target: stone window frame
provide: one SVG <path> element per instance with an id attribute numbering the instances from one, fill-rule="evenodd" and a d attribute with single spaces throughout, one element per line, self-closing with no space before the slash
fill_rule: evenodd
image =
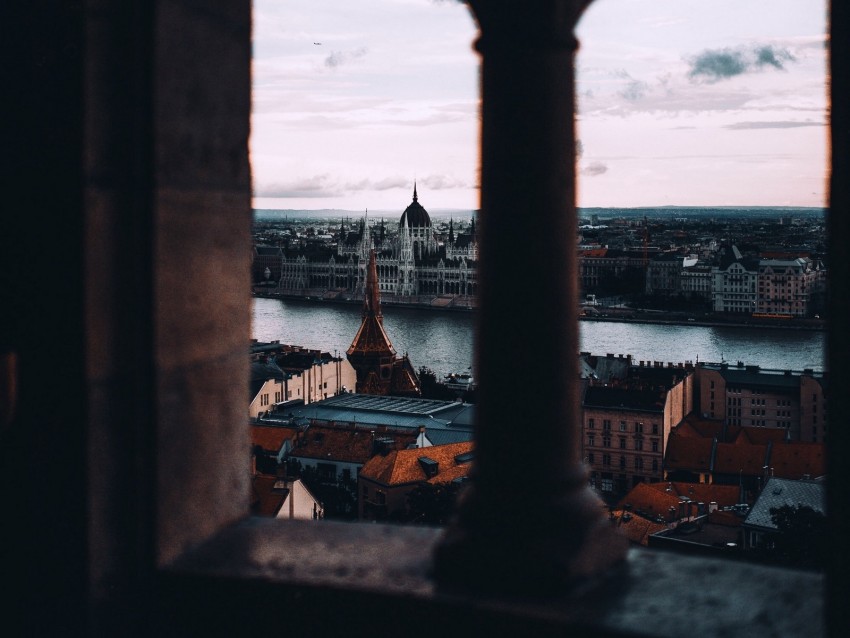
<path id="1" fill-rule="evenodd" d="M 309 623 L 330 622 L 319 610 L 346 619 L 344 599 L 398 619 L 438 612 L 465 627 L 495 626 L 592 629 L 597 636 L 635 632 L 635 616 L 594 608 L 588 617 L 569 602 L 504 605 L 480 596 L 454 597 L 416 588 L 421 562 L 384 580 L 369 580 L 379 567 L 357 580 L 346 577 L 349 564 L 358 568 L 354 555 L 325 571 L 299 552 L 302 581 L 286 576 L 286 563 L 250 563 L 250 551 L 284 545 L 313 549 L 297 525 L 264 525 L 242 520 L 246 505 L 229 508 L 244 493 L 247 456 L 232 452 L 244 441 L 245 428 L 234 427 L 244 406 L 244 386 L 216 388 L 214 374 L 205 388 L 189 386 L 187 406 L 176 405 L 170 383 L 189 361 L 206 371 L 214 364 L 246 376 L 243 334 L 231 342 L 211 343 L 197 327 L 214 330 L 173 293 L 184 290 L 175 280 L 207 257 L 214 264 L 232 262 L 236 275 L 222 279 L 200 269 L 200 286 L 216 285 L 222 316 L 232 308 L 239 321 L 247 322 L 244 303 L 248 256 L 230 248 L 245 249 L 250 221 L 250 186 L 239 173 L 248 149 L 227 146 L 247 121 L 250 90 L 250 3 L 238 0 L 201 9 L 188 2 L 135 3 L 91 3 L 74 17 L 87 27 L 85 170 L 87 223 L 85 233 L 87 290 L 106 291 L 99 299 L 87 298 L 88 322 L 126 336 L 117 350 L 98 351 L 120 341 L 86 345 L 85 353 L 104 367 L 89 369 L 90 409 L 86 416 L 87 461 L 99 469 L 85 483 L 71 482 L 86 492 L 91 519 L 85 524 L 89 567 L 82 582 L 67 583 L 65 591 L 80 590 L 73 599 L 77 610 L 99 629 L 133 626 L 134 620 L 198 630 L 230 617 L 240 627 L 279 629 L 279 616 L 268 613 L 267 594 L 301 611 Z M 701 593 L 694 573 L 727 571 L 755 588 L 764 570 L 726 564 L 718 571 L 714 560 L 668 558 L 674 570 L 647 560 L 640 551 L 630 553 L 630 563 L 674 577 L 677 571 L 689 574 L 676 588 Z M 848 167 L 843 156 L 850 127 L 832 126 L 832 208 L 850 209 Z M 327 525 L 321 529 L 329 544 L 390 542 L 381 527 Z M 620 608 L 637 614 L 647 599 L 663 600 L 670 584 L 659 590 L 650 579 L 636 578 L 644 597 L 625 596 Z M 840 87 L 847 85 L 846 64 L 832 73 L 832 118 L 848 121 Z M 678 611 L 661 605 L 652 616 L 642 616 L 640 628 L 647 635 L 668 627 Z M 188 514 L 179 494 L 214 494 L 214 507 L 202 517 Z M 827 590 L 836 637 L 847 624 L 840 585 Z M 537 30 L 548 35 L 549 15 L 513 40 L 523 49 L 542 49 Z M 129 381 L 109 375 L 113 363 L 129 351 L 137 364 Z M 206 398 L 223 411 L 211 411 L 211 423 L 182 422 Z M 132 474 L 118 474 L 105 460 L 125 457 L 128 438 L 137 463 L 127 463 Z M 832 3 L 832 31 L 846 32 L 850 19 L 842 3 Z M 398 529 L 398 534 L 420 550 L 434 537 L 426 531 Z M 830 215 L 831 241 L 846 243 L 848 221 Z M 115 430 L 113 408 L 129 404 L 143 408 Z M 831 329 L 832 364 L 847 349 L 847 336 Z M 837 555 L 829 568 L 833 582 L 847 583 L 846 560 Z M 220 112 L 193 112 L 183 100 L 210 98 Z M 188 237 L 197 232 L 182 256 L 167 250 L 169 237 Z M 703 585 L 715 608 L 708 631 L 732 609 L 720 609 L 710 582 Z M 832 316 L 850 315 L 846 294 L 830 296 Z M 848 515 L 836 509 L 831 542 L 838 547 Z M 788 579 L 805 584 L 816 600 L 820 580 L 787 571 Z M 848 38 L 832 37 L 833 60 L 847 60 Z M 827 485 L 832 503 L 847 490 L 847 480 L 837 476 Z M 831 274 L 836 282 L 847 283 L 847 265 L 837 260 Z M 115 232 L 132 240 L 119 255 L 110 241 Z M 837 452 L 848 448 L 846 435 L 836 431 L 832 441 Z M 139 323 L 121 324 L 137 307 L 144 311 Z M 764 611 L 781 620 L 773 602 L 761 601 Z M 834 380 L 844 382 L 848 373 L 831 364 Z M 841 423 L 847 409 L 836 403 L 832 410 Z M 134 226 L 126 218 L 137 220 L 142 236 L 133 240 Z M 62 450 L 68 459 L 80 457 L 76 450 Z M 189 116 L 201 122 L 195 130 L 188 124 Z M 215 461 L 216 475 L 202 472 Z M 389 557 L 394 561 L 406 555 L 402 550 Z M 691 623 L 709 613 L 692 613 Z M 140 277 L 121 280 L 128 270 Z M 378 602 L 362 595 L 365 586 Z M 233 122 L 229 110 L 244 117 Z M 173 336 L 161 329 L 178 327 Z M 225 238 L 234 229 L 233 243 Z"/>

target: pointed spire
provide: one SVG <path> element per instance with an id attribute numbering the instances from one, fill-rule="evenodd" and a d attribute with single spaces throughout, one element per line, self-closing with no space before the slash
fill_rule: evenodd
<path id="1" fill-rule="evenodd" d="M 380 320 L 382 317 L 382 313 L 380 305 L 380 296 L 378 280 L 375 249 L 370 250 L 369 263 L 367 268 L 367 272 L 365 293 L 363 313 L 363 317 L 374 316 Z"/>
<path id="2" fill-rule="evenodd" d="M 417 189 L 416 180 L 414 183 L 413 202 L 417 202 L 418 200 Z"/>
<path id="3" fill-rule="evenodd" d="M 454 219 L 450 218 L 450 222 L 448 239 L 449 243 L 453 244 L 455 240 L 453 228 L 453 220 Z"/>

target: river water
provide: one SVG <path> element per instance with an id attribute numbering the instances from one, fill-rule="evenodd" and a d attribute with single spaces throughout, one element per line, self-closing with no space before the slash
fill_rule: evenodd
<path id="1" fill-rule="evenodd" d="M 671 362 L 700 361 L 714 362 L 727 361 L 759 365 L 764 368 L 801 370 L 805 368 L 823 370 L 824 332 L 802 330 L 691 326 L 582 321 L 580 325 L 581 349 L 597 355 L 612 354 L 631 354 L 635 360 Z M 448 373 L 467 371 L 473 363 L 473 318 L 471 313 L 384 307 L 384 326 L 397 352 L 408 353 L 414 367 L 427 366 L 441 376 Z M 361 321 L 360 305 L 257 298 L 253 300 L 253 337 L 262 341 L 273 340 L 344 355 L 356 333 Z"/>

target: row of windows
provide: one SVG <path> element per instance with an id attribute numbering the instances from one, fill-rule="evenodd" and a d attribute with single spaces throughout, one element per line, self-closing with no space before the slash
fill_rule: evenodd
<path id="1" fill-rule="evenodd" d="M 635 457 L 633 464 L 634 469 L 639 470 L 643 470 L 645 467 L 645 463 L 643 457 Z M 602 454 L 601 461 L 603 467 L 612 467 L 612 458 L 610 454 Z M 657 473 L 659 470 L 659 462 L 657 459 L 653 459 L 650 465 L 652 473 Z M 627 469 L 627 457 L 619 457 L 618 464 L 620 469 Z M 588 464 L 593 465 L 595 462 L 595 455 L 591 453 L 587 457 Z"/>
<path id="2" fill-rule="evenodd" d="M 644 440 L 639 438 L 634 440 L 634 445 L 633 449 L 638 450 L 644 450 Z M 652 439 L 650 445 L 652 452 L 658 452 L 660 447 L 660 443 L 658 439 Z M 595 434 L 589 434 L 587 443 L 588 447 L 596 447 L 596 439 Z M 602 447 L 611 447 L 611 437 L 603 434 L 602 441 Z M 619 437 L 619 449 L 627 449 L 626 437 Z"/>
<path id="3" fill-rule="evenodd" d="M 619 425 L 618 428 L 620 432 L 628 432 L 633 431 L 638 434 L 644 433 L 644 422 L 635 422 L 633 430 L 630 429 L 626 421 L 619 421 Z M 611 431 L 611 419 L 603 419 L 602 424 L 603 431 Z M 659 424 L 653 422 L 650 426 L 652 435 L 659 435 Z M 587 429 L 595 429 L 595 418 L 589 418 L 587 422 Z"/>

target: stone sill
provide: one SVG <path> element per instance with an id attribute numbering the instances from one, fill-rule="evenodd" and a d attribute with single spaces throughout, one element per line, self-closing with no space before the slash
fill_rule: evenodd
<path id="1" fill-rule="evenodd" d="M 662 550 L 631 549 L 623 568 L 593 589 L 545 598 L 496 597 L 439 589 L 430 576 L 431 556 L 442 530 L 423 527 L 249 518 L 222 531 L 207 543 L 187 553 L 161 572 L 159 585 L 161 630 L 165 635 L 198 635 L 228 631 L 243 634 L 286 629 L 287 635 L 405 635 L 457 635 L 473 631 L 486 636 L 513 630 L 525 635 L 661 636 L 704 635 L 756 638 L 762 636 L 823 636 L 824 578 L 821 574 L 726 560 L 690 556 Z"/>

